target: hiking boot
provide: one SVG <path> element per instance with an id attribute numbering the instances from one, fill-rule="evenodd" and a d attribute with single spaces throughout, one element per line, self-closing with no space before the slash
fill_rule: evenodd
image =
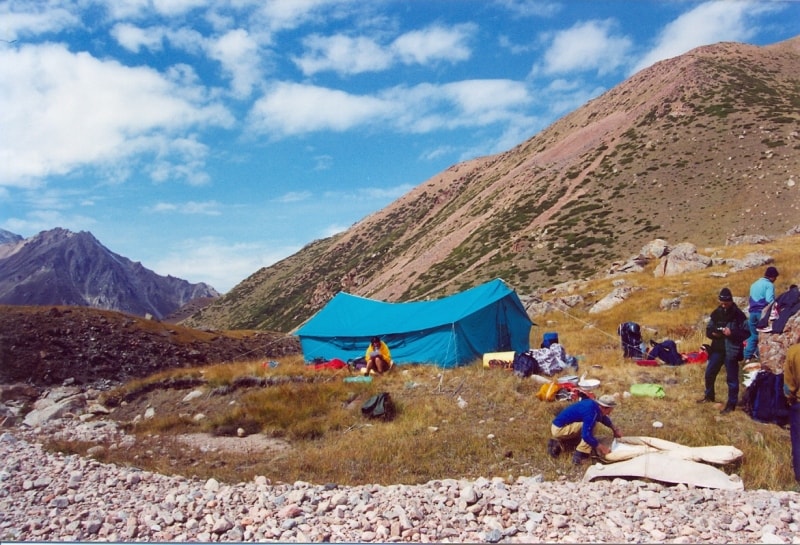
<path id="1" fill-rule="evenodd" d="M 721 410 L 720 414 L 726 414 L 734 411 L 735 409 L 735 405 L 729 403 Z"/>
<path id="2" fill-rule="evenodd" d="M 575 465 L 581 465 L 590 459 L 590 455 L 579 451 L 574 451 L 572 459 L 572 463 Z"/>
<path id="3" fill-rule="evenodd" d="M 704 397 L 702 398 L 697 400 L 696 403 L 700 404 L 701 403 L 714 403 L 715 401 L 716 400 L 712 397 Z"/>
<path id="4" fill-rule="evenodd" d="M 547 446 L 547 451 L 550 456 L 554 458 L 558 456 L 562 451 L 562 447 L 559 441 L 555 439 L 549 439 Z"/>

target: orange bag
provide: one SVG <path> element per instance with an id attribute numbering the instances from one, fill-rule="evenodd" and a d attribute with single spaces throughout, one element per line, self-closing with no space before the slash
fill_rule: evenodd
<path id="1" fill-rule="evenodd" d="M 562 388 L 559 384 L 555 382 L 550 382 L 552 383 L 543 384 L 540 388 L 536 395 L 539 400 L 546 401 L 554 401 L 557 393 Z"/>

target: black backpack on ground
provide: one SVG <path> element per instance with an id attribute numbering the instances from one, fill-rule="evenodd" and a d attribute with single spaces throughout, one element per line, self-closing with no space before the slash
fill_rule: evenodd
<path id="1" fill-rule="evenodd" d="M 513 370 L 514 374 L 520 377 L 525 378 L 530 376 L 538 371 L 538 363 L 534 356 L 528 351 L 515 354 L 513 362 Z"/>
<path id="2" fill-rule="evenodd" d="M 394 416 L 395 411 L 394 404 L 388 392 L 381 392 L 369 398 L 361 407 L 362 414 L 366 417 L 376 419 L 391 420 Z"/>
<path id="3" fill-rule="evenodd" d="M 783 373 L 777 374 L 763 370 L 758 372 L 743 394 L 741 402 L 743 410 L 754 420 L 765 423 L 774 423 L 783 427 L 788 426 L 790 409 L 783 388 Z"/>

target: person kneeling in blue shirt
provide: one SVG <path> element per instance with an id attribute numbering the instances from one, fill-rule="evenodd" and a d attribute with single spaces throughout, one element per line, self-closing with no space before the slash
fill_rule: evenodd
<path id="1" fill-rule="evenodd" d="M 552 437 L 548 442 L 548 453 L 553 457 L 558 456 L 563 449 L 562 441 L 579 437 L 582 438 L 573 455 L 573 464 L 579 465 L 588 460 L 594 450 L 599 455 L 604 456 L 610 453 L 610 448 L 598 441 L 594 434 L 594 428 L 598 422 L 603 424 L 613 431 L 614 437 L 618 438 L 622 437 L 620 430 L 613 424 L 609 416 L 616 405 L 614 397 L 610 395 L 604 395 L 596 400 L 587 398 L 577 402 L 563 409 L 554 419 L 551 426 L 551 433 Z"/>

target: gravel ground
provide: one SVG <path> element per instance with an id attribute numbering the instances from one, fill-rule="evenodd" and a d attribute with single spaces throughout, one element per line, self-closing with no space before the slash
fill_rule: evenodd
<path id="1" fill-rule="evenodd" d="M 0 541 L 76 541 L 331 542 L 676 543 L 800 543 L 800 493 L 758 490 L 724 491 L 620 479 L 588 482 L 544 482 L 540 476 L 522 477 L 511 483 L 499 478 L 469 480 L 443 479 L 419 485 L 370 485 L 347 487 L 334 484 L 270 483 L 264 476 L 244 483 L 223 483 L 165 475 L 102 463 L 90 458 L 44 452 L 37 439 L 44 437 L 95 438 L 102 433 L 114 439 L 116 448 L 133 448 L 136 442 L 108 422 L 92 423 L 64 420 L 36 429 L 15 429 L 0 435 Z"/>

